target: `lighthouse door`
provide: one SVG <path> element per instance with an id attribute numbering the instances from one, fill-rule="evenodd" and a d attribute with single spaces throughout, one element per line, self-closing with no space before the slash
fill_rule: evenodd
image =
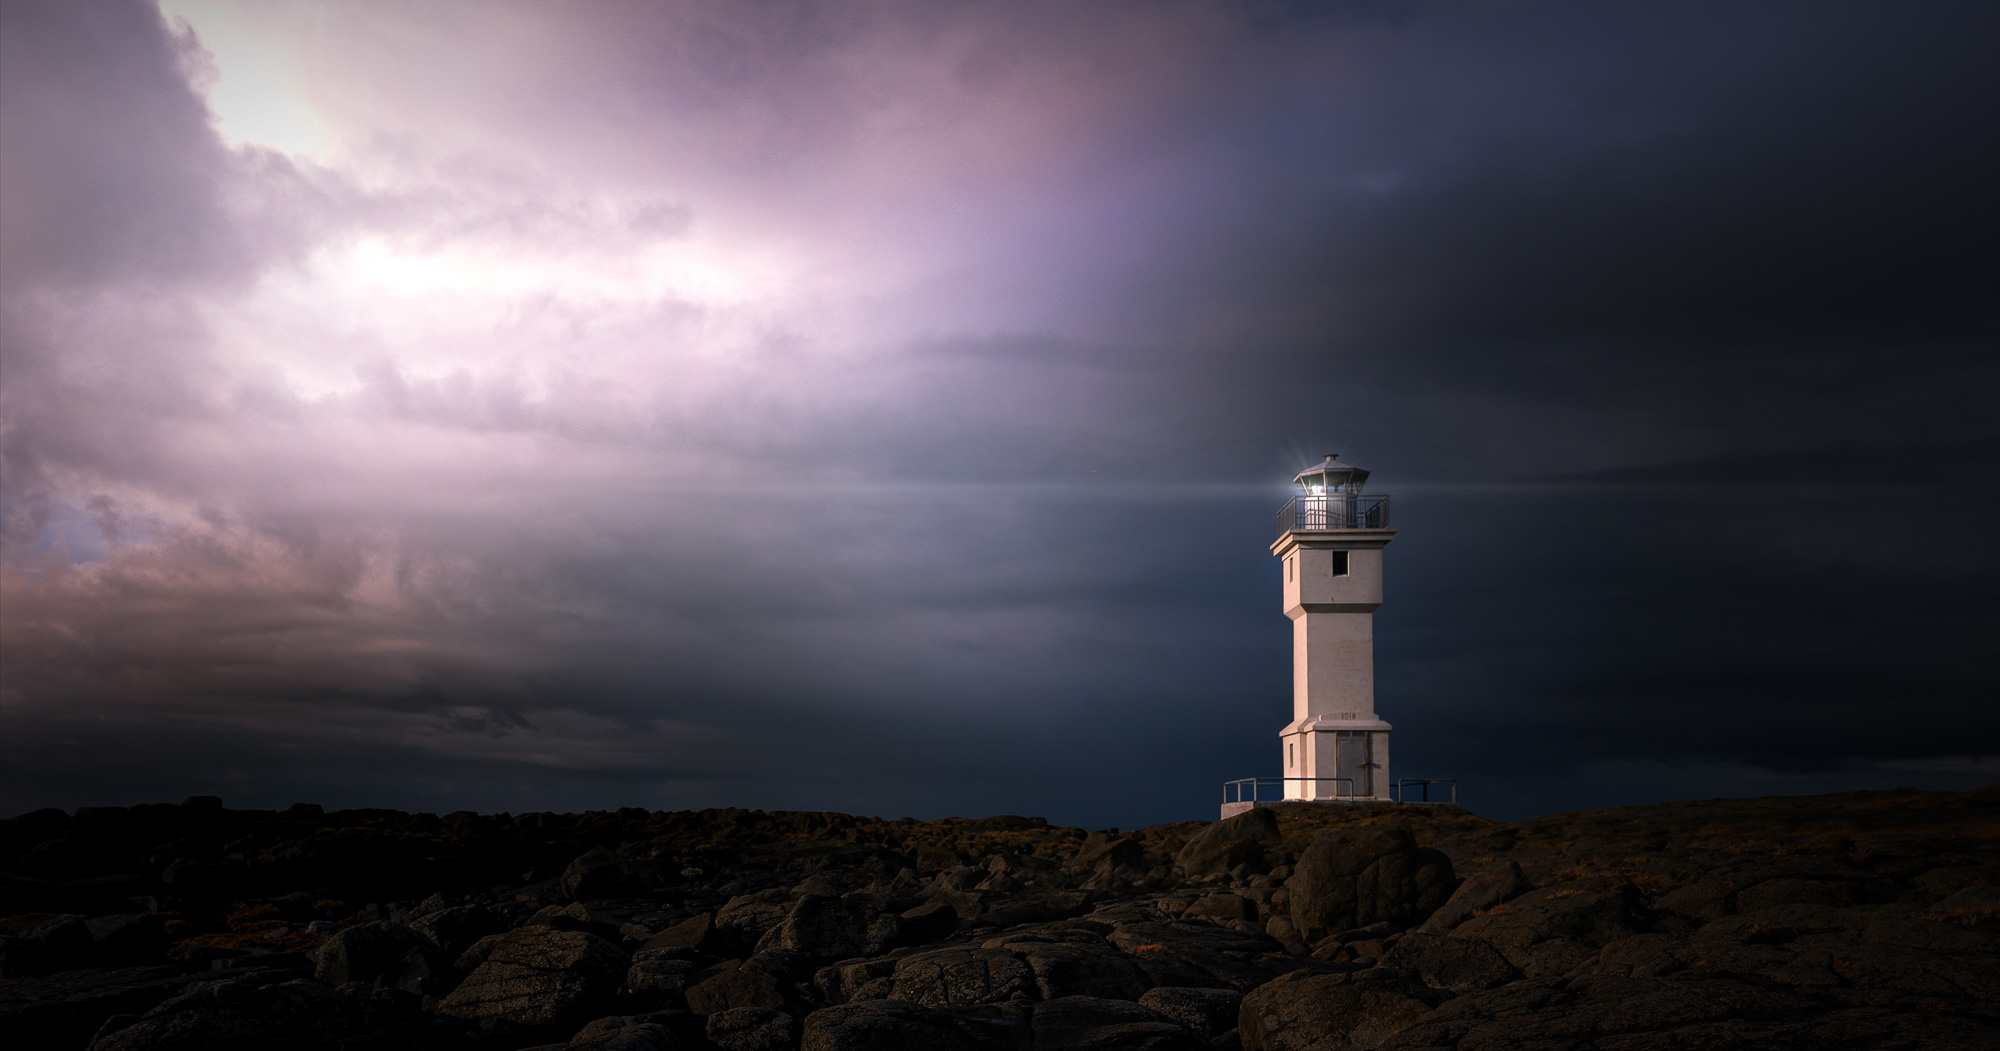
<path id="1" fill-rule="evenodd" d="M 1336 789 L 1342 794 L 1360 796 L 1374 796 L 1370 747 L 1370 734 L 1365 732 L 1341 731 L 1336 734 L 1336 755 L 1337 777 L 1347 779 L 1347 783 L 1336 783 Z"/>

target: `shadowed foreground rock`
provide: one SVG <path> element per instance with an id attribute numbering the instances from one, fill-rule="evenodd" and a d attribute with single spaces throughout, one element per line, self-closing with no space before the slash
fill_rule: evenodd
<path id="1" fill-rule="evenodd" d="M 505 815 L 227 811 L 217 802 L 36 812 L 0 822 L 0 1047 L 130 1050 L 255 1048 L 660 1051 L 1041 1051 L 1118 1048 L 1296 1051 L 1343 1049 L 1990 1048 L 2000 1037 L 2000 788 L 1955 795 L 1901 791 L 1793 799 L 1719 800 L 1582 812 L 1501 825 L 1449 807 L 1278 805 L 1222 821 L 1087 833 L 1014 817 L 926 822 L 739 810 Z"/>
<path id="2" fill-rule="evenodd" d="M 1400 928 L 1423 922 L 1451 897 L 1458 884 L 1450 859 L 1439 851 L 1419 846 L 1408 829 L 1399 827 L 1364 827 L 1331 831 L 1317 838 L 1299 859 L 1295 876 L 1289 882 L 1292 924 L 1309 941 L 1337 932 L 1386 922 Z"/>
<path id="3" fill-rule="evenodd" d="M 612 1006 L 613 996 L 628 967 L 627 955 L 617 946 L 588 933 L 528 925 L 502 936 L 483 960 L 438 1006 L 440 1014 L 473 1021 L 503 1020 L 535 1030 L 581 1024 Z"/>

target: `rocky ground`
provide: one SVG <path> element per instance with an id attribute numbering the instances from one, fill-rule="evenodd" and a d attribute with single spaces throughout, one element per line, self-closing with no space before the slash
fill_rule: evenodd
<path id="1" fill-rule="evenodd" d="M 1570 813 L 1503 825 L 1445 807 L 1285 805 L 1221 821 L 1090 832 L 1017 817 L 925 822 L 747 810 L 504 815 L 224 810 L 219 801 L 31 813 L 0 824 L 0 1046 L 24 1049 L 424 1048 L 721 1049 L 1041 1049 L 2000 1048 L 2000 785 L 1964 794 L 1898 792 L 1680 803 Z"/>

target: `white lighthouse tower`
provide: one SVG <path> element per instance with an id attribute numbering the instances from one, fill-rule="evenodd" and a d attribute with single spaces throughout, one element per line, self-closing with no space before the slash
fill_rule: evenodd
<path id="1" fill-rule="evenodd" d="M 1389 740 L 1390 725 L 1377 716 L 1374 705 L 1372 616 L 1383 600 L 1383 551 L 1396 532 L 1388 526 L 1388 497 L 1360 495 L 1369 471 L 1337 463 L 1337 454 L 1326 454 L 1324 462 L 1295 475 L 1296 495 L 1279 515 L 1279 535 L 1271 550 L 1284 564 L 1284 612 L 1293 622 L 1293 720 L 1282 731 L 1284 798 L 1298 800 L 1389 800 Z"/>

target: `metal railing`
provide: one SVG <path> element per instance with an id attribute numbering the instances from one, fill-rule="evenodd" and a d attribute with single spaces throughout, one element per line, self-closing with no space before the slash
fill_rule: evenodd
<path id="1" fill-rule="evenodd" d="M 1323 778 L 1281 777 L 1241 779 L 1224 783 L 1222 803 L 1285 801 L 1284 786 L 1290 782 L 1333 782 L 1347 787 L 1336 789 L 1332 800 L 1364 801 L 1376 798 L 1371 795 L 1355 795 L 1352 789 L 1353 780 L 1349 778 Z M 1456 805 L 1457 780 L 1443 778 L 1399 778 L 1390 787 L 1390 800 L 1398 803 Z M 1430 799 L 1431 785 L 1449 785 L 1449 798 L 1436 800 Z M 1278 789 L 1275 795 L 1265 796 L 1262 791 L 1267 786 L 1274 786 Z M 1421 798 L 1413 801 L 1407 797 L 1413 788 L 1419 791 Z M 1318 801 L 1326 801 L 1328 797 L 1319 797 Z"/>
<path id="2" fill-rule="evenodd" d="M 1457 780 L 1453 779 L 1433 778 L 1399 778 L 1391 788 L 1391 798 L 1398 802 L 1409 803 L 1435 803 L 1456 805 Z M 1449 799 L 1433 801 L 1429 798 L 1431 785 L 1450 785 Z M 1422 798 L 1418 800 L 1408 800 L 1409 789 L 1412 785 L 1421 789 Z"/>
<path id="3" fill-rule="evenodd" d="M 1285 798 L 1283 787 L 1287 782 L 1336 782 L 1347 786 L 1344 790 L 1336 789 L 1335 798 L 1372 798 L 1364 796 L 1359 797 L 1353 796 L 1352 787 L 1353 781 L 1349 778 L 1322 778 L 1283 777 L 1279 778 L 1251 778 L 1226 782 L 1223 787 L 1223 803 L 1232 803 L 1261 801 L 1267 798 L 1273 801 L 1280 801 Z M 1261 795 L 1261 789 L 1267 785 L 1278 786 L 1278 794 L 1269 797 Z"/>
<path id="4" fill-rule="evenodd" d="M 1369 529 L 1389 528 L 1389 499 L 1387 495 L 1364 496 L 1350 493 L 1335 493 L 1322 496 L 1298 496 L 1288 502 L 1277 515 L 1278 535 L 1293 531 Z"/>

